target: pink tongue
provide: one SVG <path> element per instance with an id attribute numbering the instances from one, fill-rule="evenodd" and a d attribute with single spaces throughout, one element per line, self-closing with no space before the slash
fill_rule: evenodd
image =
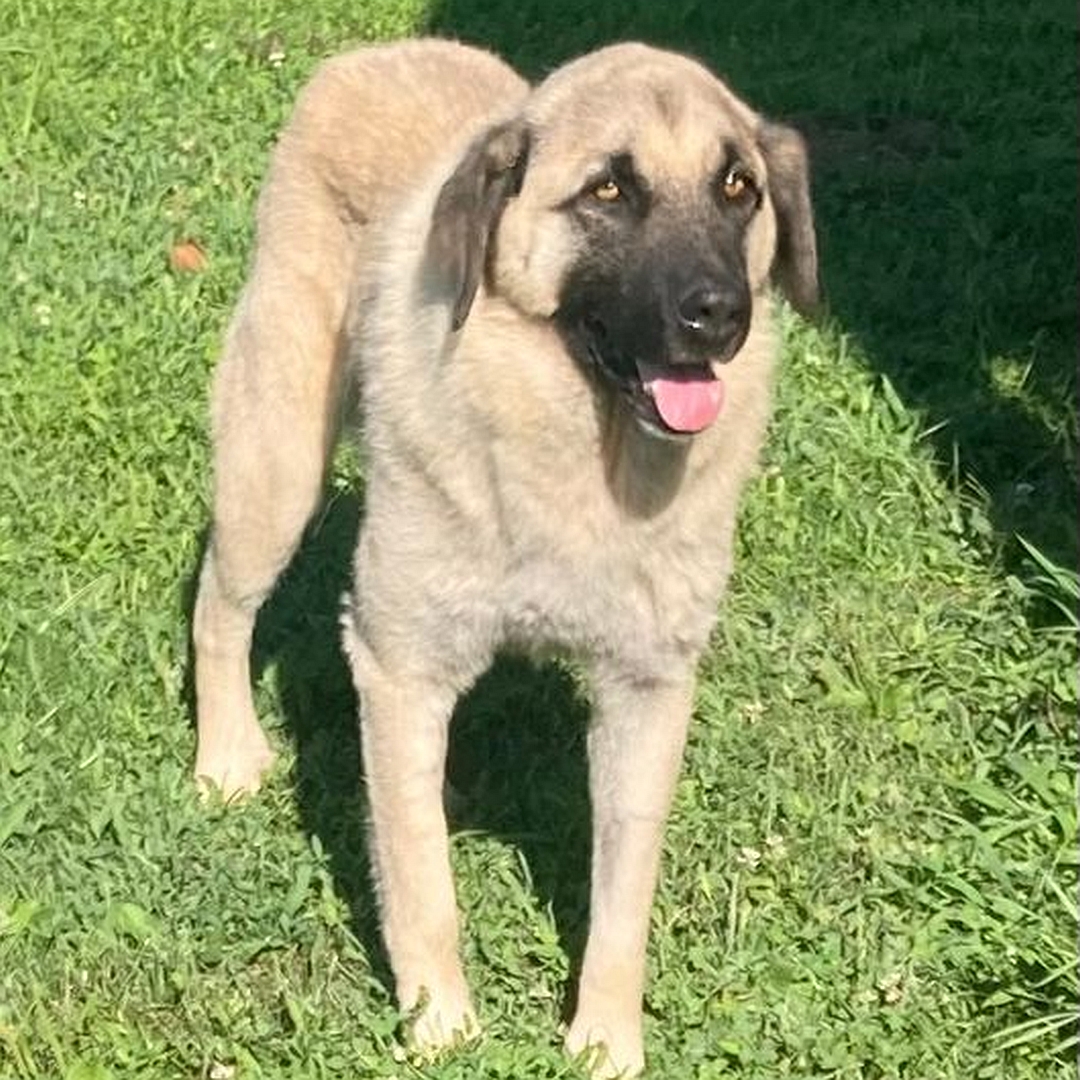
<path id="1" fill-rule="evenodd" d="M 710 375 L 695 373 L 688 377 L 650 377 L 651 372 L 643 371 L 643 382 L 665 424 L 674 431 L 682 433 L 695 433 L 704 429 L 714 422 L 719 414 L 723 403 L 724 393 L 723 383 Z"/>

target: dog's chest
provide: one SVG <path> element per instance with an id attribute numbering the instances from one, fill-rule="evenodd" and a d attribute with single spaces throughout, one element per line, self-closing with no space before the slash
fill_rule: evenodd
<path id="1" fill-rule="evenodd" d="M 513 571 L 503 579 L 498 595 L 500 637 L 511 645 L 528 648 L 563 648 L 588 657 L 614 661 L 644 676 L 655 666 L 665 670 L 671 658 L 697 653 L 707 636 L 712 622 L 711 606 L 703 602 L 698 589 L 672 589 L 669 583 L 656 579 L 643 565 L 620 573 L 618 566 L 588 567 L 538 560 Z"/>
<path id="2" fill-rule="evenodd" d="M 655 521 L 626 521 L 587 484 L 565 484 L 563 500 L 515 500 L 512 515 L 504 515 L 502 570 L 495 591 L 501 635 L 516 645 L 564 647 L 593 657 L 615 659 L 643 674 L 656 665 L 663 667 L 674 656 L 695 654 L 706 641 L 727 570 L 726 541 L 722 536 L 703 538 L 704 524 L 691 513 L 672 511 Z"/>

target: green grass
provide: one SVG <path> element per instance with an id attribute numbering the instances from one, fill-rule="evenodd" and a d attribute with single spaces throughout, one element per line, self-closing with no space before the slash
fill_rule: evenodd
<path id="1" fill-rule="evenodd" d="M 326 512 L 259 625 L 259 704 L 285 761 L 263 796 L 230 811 L 199 807 L 187 775 L 193 758 L 186 620 L 207 512 L 206 385 L 250 248 L 252 203 L 274 133 L 317 59 L 357 40 L 435 29 L 495 45 L 533 75 L 600 40 L 639 36 L 702 53 L 762 107 L 799 121 L 812 136 L 829 315 L 817 328 L 790 321 L 779 408 L 762 475 L 747 499 L 736 580 L 704 669 L 688 760 L 672 817 L 650 951 L 647 1045 L 653 1076 L 1057 1080 L 1073 1073 L 1077 1031 L 1075 352 L 1076 217 L 1075 10 L 1061 2 L 911 3 L 895 15 L 868 1 L 813 7 L 788 0 L 722 5 L 454 0 L 429 10 L 421 0 L 164 4 L 5 0 L 0 41 L 0 446 L 0 1077 L 576 1077 L 555 1035 L 584 927 L 587 827 L 582 750 L 586 710 L 571 671 L 506 662 L 471 695 L 454 724 L 455 847 L 468 968 L 487 1033 L 483 1041 L 433 1066 L 403 1060 L 368 881 L 354 707 L 334 625 L 360 500 L 348 461 L 335 474 Z M 177 277 L 166 268 L 170 244 L 190 235 L 207 248 L 207 272 Z"/>

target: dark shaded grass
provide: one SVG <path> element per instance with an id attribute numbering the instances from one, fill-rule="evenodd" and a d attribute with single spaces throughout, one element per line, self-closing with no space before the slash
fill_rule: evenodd
<path id="1" fill-rule="evenodd" d="M 690 52 L 710 64 L 761 110 L 797 124 L 811 140 L 825 286 L 832 314 L 860 343 L 868 359 L 924 417 L 944 472 L 954 484 L 971 484 L 989 497 L 990 525 L 1011 567 L 1024 555 L 1011 540 L 1016 530 L 1060 562 L 1076 563 L 1077 159 L 1077 26 L 1075 5 L 1058 0 L 1033 6 L 1014 0 L 946 4 L 926 0 L 891 8 L 869 1 L 809 7 L 802 2 L 653 4 L 644 0 L 582 8 L 566 1 L 438 0 L 429 19 L 432 30 L 492 47 L 536 77 L 573 55 L 613 40 L 636 38 Z"/>
<path id="2" fill-rule="evenodd" d="M 572 1010 L 574 985 L 587 927 L 589 844 L 589 813 L 584 738 L 589 710 L 572 672 L 557 662 L 543 664 L 506 654 L 466 695 L 455 710 L 447 768 L 447 812 L 452 832 L 479 832 L 518 848 L 541 904 L 551 909 L 560 944 L 570 959 L 564 1011 Z M 339 614 L 362 514 L 362 500 L 349 489 L 334 488 L 292 564 L 259 615 L 252 656 L 255 684 L 273 666 L 279 707 L 295 752 L 296 799 L 302 826 L 327 854 L 337 888 L 348 906 L 353 928 L 388 991 L 394 985 L 379 933 L 374 883 L 363 834 L 367 813 L 353 686 L 340 646 Z M 184 694 L 192 724 L 195 704 L 190 652 Z M 198 570 L 194 570 L 184 590 L 184 605 L 190 621 Z"/>

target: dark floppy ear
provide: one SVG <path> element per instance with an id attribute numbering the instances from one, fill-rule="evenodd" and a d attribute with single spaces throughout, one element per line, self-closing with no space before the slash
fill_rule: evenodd
<path id="1" fill-rule="evenodd" d="M 453 299 L 452 328 L 457 331 L 466 320 L 484 271 L 489 242 L 506 202 L 520 190 L 528 147 L 528 133 L 523 121 L 515 120 L 492 127 L 475 139 L 452 174 L 442 186 L 436 201 L 427 241 L 427 259 L 436 279 Z"/>
<path id="2" fill-rule="evenodd" d="M 773 279 L 799 314 L 809 315 L 814 311 L 819 301 L 819 286 L 816 238 L 810 196 L 808 152 L 803 137 L 793 129 L 776 123 L 763 123 L 759 131 L 758 140 L 769 171 L 769 193 L 777 216 L 777 245 L 772 270 Z"/>

